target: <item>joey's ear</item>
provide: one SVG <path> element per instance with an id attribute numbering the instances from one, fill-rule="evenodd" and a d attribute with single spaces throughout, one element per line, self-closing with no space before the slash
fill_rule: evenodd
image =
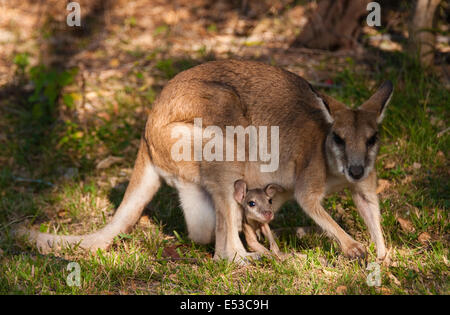
<path id="1" fill-rule="evenodd" d="M 348 108 L 346 106 L 333 98 L 327 95 L 320 93 L 314 89 L 312 85 L 308 83 L 310 88 L 314 95 L 316 102 L 317 106 L 320 108 L 327 123 L 331 124 L 335 121 L 333 117 L 334 113 L 340 110 Z"/>
<path id="2" fill-rule="evenodd" d="M 278 192 L 283 192 L 284 190 L 284 188 L 276 184 L 268 184 L 265 188 L 264 190 L 267 196 L 269 196 L 271 198 Z"/>
<path id="3" fill-rule="evenodd" d="M 242 203 L 246 195 L 247 191 L 247 186 L 244 180 L 237 180 L 234 184 L 234 196 L 235 200 L 239 203 Z"/>
<path id="4" fill-rule="evenodd" d="M 377 124 L 381 123 L 384 117 L 385 110 L 392 96 L 393 92 L 393 85 L 391 81 L 387 80 L 380 87 L 367 101 L 362 104 L 359 108 L 360 109 L 377 113 Z"/>

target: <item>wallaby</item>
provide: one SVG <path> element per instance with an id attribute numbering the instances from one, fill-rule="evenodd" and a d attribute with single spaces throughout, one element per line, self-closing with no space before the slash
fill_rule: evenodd
<path id="1" fill-rule="evenodd" d="M 393 91 L 393 84 L 388 80 L 369 99 L 356 109 L 351 109 L 329 96 L 315 91 L 306 80 L 288 71 L 259 62 L 227 60 L 207 62 L 180 73 L 169 81 L 154 104 L 147 121 L 131 178 L 122 202 L 110 223 L 95 233 L 77 236 L 62 236 L 26 231 L 30 238 L 44 251 L 59 245 L 78 243 L 81 247 L 90 249 L 107 248 L 117 234 L 127 232 L 137 222 L 144 208 L 160 187 L 161 179 L 178 190 L 190 239 L 200 243 L 208 243 L 215 240 L 215 258 L 242 260 L 249 255 L 239 237 L 239 232 L 242 228 L 242 217 L 233 196 L 235 181 L 244 177 L 250 189 L 275 183 L 285 188 L 286 192 L 275 195 L 272 206 L 277 209 L 290 198 L 295 198 L 301 207 L 319 226 L 339 243 L 344 254 L 350 257 L 361 257 L 365 255 L 365 247 L 350 236 L 334 221 L 321 205 L 322 199 L 328 194 L 347 187 L 351 190 L 356 207 L 367 225 L 371 237 L 376 245 L 378 258 L 383 259 L 387 255 L 380 220 L 380 213 L 376 189 L 376 175 L 374 166 L 379 147 L 378 129 Z M 248 133 L 252 126 L 279 126 L 279 168 L 272 172 L 261 172 L 260 167 L 265 161 L 237 160 L 177 160 L 172 157 L 173 146 L 181 139 L 173 136 L 177 127 L 196 133 L 207 130 L 211 126 L 225 130 L 229 126 L 242 126 Z M 196 118 L 202 118 L 203 126 L 201 130 L 194 124 Z M 192 152 L 198 152 L 194 143 Z"/>
<path id="2" fill-rule="evenodd" d="M 263 189 L 257 188 L 250 190 L 247 189 L 247 184 L 242 180 L 237 180 L 234 185 L 235 188 L 234 195 L 235 200 L 240 204 L 243 210 L 243 230 L 248 247 L 253 251 L 260 254 L 270 254 L 270 251 L 258 242 L 258 236 L 262 233 L 268 241 L 270 249 L 275 255 L 279 257 L 282 256 L 268 223 L 274 219 L 274 210 L 272 206 L 272 199 L 277 192 L 283 192 L 284 190 L 281 186 L 274 184 L 269 184 Z"/>

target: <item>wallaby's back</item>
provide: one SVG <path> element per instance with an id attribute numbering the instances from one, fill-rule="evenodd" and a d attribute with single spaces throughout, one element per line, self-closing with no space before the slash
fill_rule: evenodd
<path id="1" fill-rule="evenodd" d="M 308 82 L 302 78 L 285 70 L 259 62 L 249 61 L 226 60 L 207 62 L 180 73 L 168 83 L 155 103 L 147 127 L 147 135 L 151 143 L 165 141 L 171 137 L 165 132 L 164 127 L 175 122 L 193 123 L 194 118 L 202 118 L 203 126 L 212 125 L 223 127 L 228 125 L 233 126 L 241 125 L 266 126 L 279 126 L 280 138 L 280 148 L 284 154 L 279 158 L 289 160 L 292 153 L 300 151 L 311 151 L 309 146 L 323 142 L 326 132 L 326 125 L 322 114 L 317 104 L 317 99 Z M 151 148 L 170 148 L 167 144 L 157 143 Z M 167 152 L 159 154 L 154 152 L 155 156 L 167 156 Z M 172 162 L 165 160 L 164 165 Z"/>

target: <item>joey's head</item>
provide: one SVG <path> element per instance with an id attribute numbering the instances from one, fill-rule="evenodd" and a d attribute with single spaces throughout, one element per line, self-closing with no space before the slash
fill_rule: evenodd
<path id="1" fill-rule="evenodd" d="M 322 107 L 326 119 L 330 126 L 328 134 L 325 143 L 325 149 L 328 166 L 331 172 L 337 175 L 343 175 L 350 182 L 357 182 L 366 178 L 373 169 L 379 148 L 379 126 L 383 119 L 384 114 L 393 92 L 393 86 L 390 81 L 386 81 L 369 99 L 356 109 L 351 109 L 331 98 L 324 96 L 317 95 L 318 99 L 323 101 Z"/>
<path id="2" fill-rule="evenodd" d="M 235 200 L 243 207 L 245 216 L 247 219 L 251 219 L 263 223 L 267 223 L 274 219 L 274 210 L 272 204 L 272 199 L 277 192 L 283 192 L 284 190 L 282 187 L 276 184 L 269 184 L 263 189 L 257 189 L 247 190 L 247 184 L 242 180 L 237 180 L 234 185 L 235 190 L 234 195 Z"/>

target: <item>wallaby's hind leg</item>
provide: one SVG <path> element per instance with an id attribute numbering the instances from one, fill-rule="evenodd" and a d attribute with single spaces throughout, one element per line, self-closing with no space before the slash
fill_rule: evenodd
<path id="1" fill-rule="evenodd" d="M 215 213 L 211 198 L 206 191 L 197 184 L 185 182 L 177 182 L 176 187 L 178 190 L 182 208 L 186 222 L 189 235 L 189 238 L 195 242 L 202 244 L 207 244 L 213 242 L 215 235 L 215 226 L 216 222 Z"/>
<path id="2" fill-rule="evenodd" d="M 129 231 L 138 220 L 145 206 L 152 198 L 159 188 L 161 183 L 160 178 L 150 160 L 144 140 L 141 140 L 141 144 L 130 181 L 122 201 L 111 222 L 97 232 L 85 235 L 55 235 L 22 229 L 18 230 L 16 234 L 27 236 L 29 240 L 35 243 L 42 252 L 47 252 L 58 247 L 76 244 L 83 248 L 89 249 L 94 251 L 99 248 L 104 249 L 108 248 L 116 235 Z"/>
<path id="3" fill-rule="evenodd" d="M 259 258 L 260 254 L 258 253 L 250 253 L 246 251 L 239 237 L 239 225 L 242 224 L 242 216 L 239 215 L 241 212 L 237 203 L 233 197 L 233 193 L 230 189 L 232 185 L 231 183 L 228 187 L 222 187 L 212 195 L 213 202 L 216 211 L 215 252 L 214 259 L 226 259 L 240 264 L 244 264 L 247 262 L 247 258 Z"/>

